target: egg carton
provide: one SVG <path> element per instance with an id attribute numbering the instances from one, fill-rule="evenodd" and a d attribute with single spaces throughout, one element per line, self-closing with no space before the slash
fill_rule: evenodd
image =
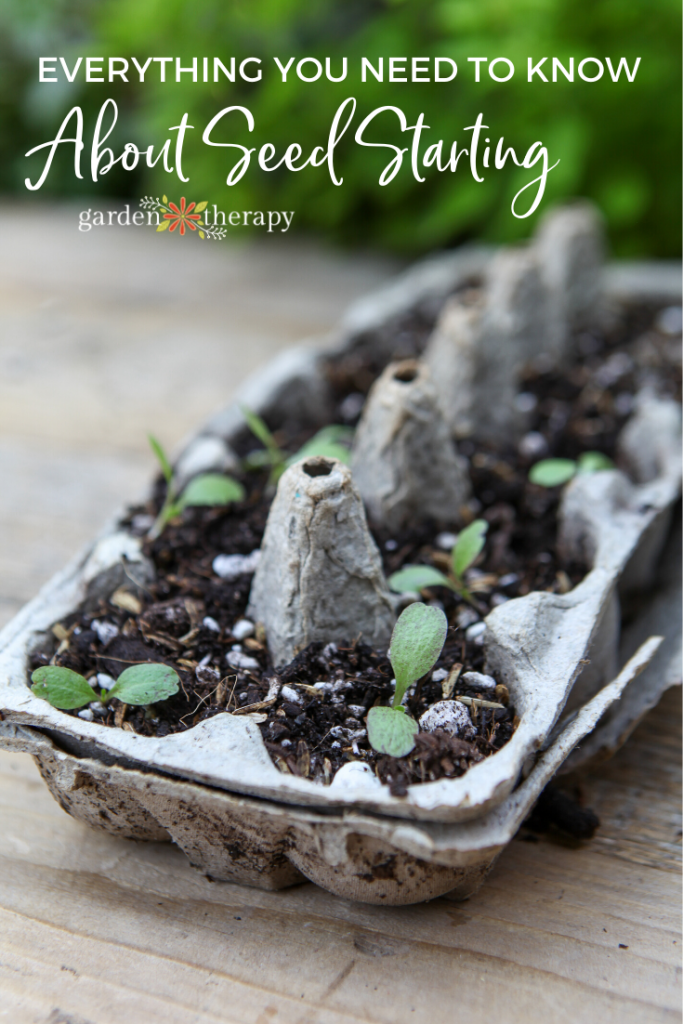
<path id="1" fill-rule="evenodd" d="M 616 469 L 576 478 L 565 488 L 560 517 L 560 541 L 568 555 L 592 566 L 582 581 L 566 595 L 534 592 L 501 605 L 487 616 L 484 641 L 487 671 L 507 686 L 520 723 L 506 746 L 459 777 L 409 786 L 406 796 L 396 797 L 370 773 L 343 773 L 328 786 L 279 771 L 269 757 L 256 722 L 243 715 L 219 714 L 180 734 L 150 738 L 67 715 L 34 696 L 27 685 L 31 653 L 45 643 L 52 625 L 74 611 L 95 586 L 106 596 L 143 563 L 139 543 L 112 523 L 90 548 L 52 579 L 0 634 L 0 745 L 32 751 L 55 797 L 72 814 L 117 834 L 156 840 L 171 836 L 207 874 L 267 887 L 291 884 L 303 875 L 339 894 L 374 902 L 414 902 L 454 888 L 465 894 L 477 886 L 550 777 L 566 762 L 573 767 L 614 751 L 666 687 L 680 681 L 674 623 L 666 621 L 665 654 L 656 655 L 661 615 L 636 619 L 638 655 L 619 673 L 620 602 L 652 589 L 680 487 L 680 411 L 675 403 L 645 391 L 619 443 L 628 474 Z M 284 353 L 248 382 L 237 399 L 187 442 L 178 462 L 198 472 L 226 458 L 245 427 L 239 406 L 246 405 L 275 425 L 294 415 L 325 423 L 329 397 L 322 352 L 308 347 Z M 384 345 L 397 316 L 409 309 L 437 309 L 444 299 L 484 274 L 491 252 L 474 248 L 431 261 L 348 317 L 336 350 L 362 343 Z M 656 656 L 662 660 L 642 690 L 635 672 Z M 665 593 L 657 607 L 664 615 L 673 605 Z M 624 689 L 628 698 L 612 706 Z"/>

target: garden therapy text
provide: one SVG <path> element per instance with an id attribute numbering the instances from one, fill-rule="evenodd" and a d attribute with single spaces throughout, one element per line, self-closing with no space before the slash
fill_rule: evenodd
<path id="1" fill-rule="evenodd" d="M 421 183 L 426 180 L 423 172 L 435 171 L 456 173 L 459 165 L 468 168 L 475 182 L 484 182 L 486 171 L 503 169 L 508 163 L 538 173 L 514 195 L 510 209 L 515 218 L 522 219 L 534 213 L 543 198 L 549 173 L 560 161 L 550 164 L 547 148 L 537 140 L 521 155 L 505 144 L 503 136 L 494 141 L 481 113 L 474 124 L 464 127 L 466 145 L 428 138 L 430 129 L 422 112 L 412 126 L 400 106 L 384 105 L 371 111 L 355 129 L 354 140 L 357 145 L 381 151 L 389 158 L 379 176 L 379 184 L 384 187 L 393 181 L 405 163 L 415 180 Z M 205 145 L 224 148 L 227 155 L 235 158 L 229 166 L 225 184 L 235 186 L 254 165 L 268 173 L 284 168 L 292 172 L 326 166 L 333 185 L 340 186 L 343 182 L 335 167 L 335 151 L 341 140 L 352 128 L 357 106 L 355 97 L 349 97 L 338 107 L 331 124 L 326 146 L 317 146 L 306 156 L 298 143 L 292 143 L 280 154 L 269 141 L 257 148 L 230 141 L 231 130 L 255 132 L 255 120 L 249 109 L 238 105 L 225 107 L 214 116 L 203 130 L 202 141 Z M 188 113 L 169 131 L 177 133 L 173 138 L 168 138 L 156 152 L 153 144 L 142 150 L 134 143 L 126 143 L 118 156 L 106 143 L 113 131 L 118 117 L 118 107 L 111 97 L 100 108 L 91 146 L 90 173 L 94 182 L 119 163 L 124 170 L 133 171 L 142 160 L 151 168 L 161 161 L 166 173 L 176 173 L 180 181 L 187 182 L 182 166 L 185 135 L 195 126 L 188 124 Z M 32 148 L 26 156 L 45 150 L 47 154 L 40 176 L 34 181 L 27 177 L 24 183 L 29 190 L 39 190 L 46 180 L 59 146 L 74 145 L 74 174 L 82 179 L 81 160 L 85 146 L 83 112 L 77 105 L 65 117 L 55 138 Z M 404 146 L 395 144 L 398 131 L 409 144 Z"/>

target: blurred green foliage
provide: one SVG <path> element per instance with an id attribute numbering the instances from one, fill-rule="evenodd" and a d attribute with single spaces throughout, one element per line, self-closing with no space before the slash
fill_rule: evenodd
<path id="1" fill-rule="evenodd" d="M 402 107 L 411 125 L 423 110 L 431 130 L 426 141 L 468 142 L 463 129 L 482 111 L 494 142 L 500 135 L 521 154 L 538 139 L 561 164 L 550 174 L 540 214 L 556 199 L 582 195 L 595 199 L 607 218 L 613 252 L 623 256 L 672 256 L 680 253 L 680 113 L 681 107 L 680 12 L 677 0 L 447 0 L 125 0 L 5 0 L 0 12 L 0 188 L 24 193 L 23 178 L 38 167 L 22 157 L 28 148 L 52 137 L 70 105 L 82 104 L 86 118 L 86 141 L 103 99 L 113 95 L 119 106 L 118 153 L 126 141 L 160 145 L 186 110 L 196 130 L 188 133 L 184 163 L 189 185 L 156 171 L 114 172 L 97 185 L 74 179 L 72 153 L 60 154 L 42 193 L 140 195 L 147 191 L 191 194 L 225 209 L 295 209 L 295 225 L 341 241 L 413 253 L 455 243 L 473 235 L 505 242 L 530 233 L 534 220 L 517 220 L 509 213 L 512 196 L 536 173 L 512 168 L 488 173 L 484 184 L 475 183 L 462 163 L 456 175 L 432 173 L 419 185 L 405 167 L 390 185 L 380 188 L 377 178 L 388 157 L 354 145 L 351 130 L 341 142 L 336 159 L 345 184 L 334 188 L 325 169 L 266 173 L 253 166 L 239 184 L 228 189 L 224 179 L 236 156 L 201 144 L 202 129 L 223 106 L 240 103 L 252 110 L 257 127 L 250 137 L 234 117 L 219 138 L 256 146 L 272 141 L 280 155 L 289 143 L 299 142 L 306 156 L 315 145 L 325 145 L 334 110 L 349 95 L 359 99 L 353 130 L 370 110 L 387 103 Z M 189 66 L 193 57 L 262 57 L 264 73 L 261 83 L 192 83 L 190 76 L 160 85 L 157 66 L 148 81 L 97 85 L 37 85 L 37 56 L 63 56 L 175 56 Z M 612 82 L 607 73 L 599 82 L 526 82 L 526 57 L 581 61 L 585 56 L 642 61 L 634 84 Z M 360 57 L 449 56 L 458 62 L 459 74 L 451 84 L 398 83 L 360 82 Z M 350 72 L 345 82 L 302 83 L 291 70 L 285 85 L 271 58 L 330 57 L 335 75 L 346 55 Z M 468 56 L 508 57 L 518 69 L 513 80 L 498 84 L 486 74 L 475 85 Z M 392 143 L 410 144 L 393 131 Z"/>

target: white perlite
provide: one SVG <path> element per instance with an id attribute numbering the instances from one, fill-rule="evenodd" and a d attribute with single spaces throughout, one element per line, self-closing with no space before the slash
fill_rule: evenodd
<path id="1" fill-rule="evenodd" d="M 364 641 L 381 648 L 388 644 L 395 619 L 377 548 L 369 532 L 361 498 L 354 485 L 349 468 L 336 460 L 314 457 L 293 465 L 282 475 L 269 515 L 261 550 L 262 554 L 252 585 L 248 614 L 252 620 L 263 622 L 274 663 L 280 665 L 289 662 L 299 650 L 316 640 L 349 642 L 362 634 Z"/>
<path id="2" fill-rule="evenodd" d="M 442 700 L 431 706 L 419 719 L 420 728 L 426 732 L 433 732 L 440 729 L 452 736 L 468 739 L 475 733 L 469 713 L 464 705 L 456 701 L 450 700 Z"/>
<path id="3" fill-rule="evenodd" d="M 224 554 L 218 555 L 213 559 L 212 567 L 214 572 L 223 579 L 229 580 L 233 580 L 244 574 L 253 573 L 258 565 L 261 553 L 260 549 L 256 549 L 248 555 L 234 554 L 228 555 Z"/>
<path id="4" fill-rule="evenodd" d="M 368 764 L 358 761 L 349 761 L 341 766 L 336 773 L 331 784 L 335 788 L 353 789 L 358 787 L 376 789 L 381 787 L 381 783 Z"/>
<path id="5" fill-rule="evenodd" d="M 439 407 L 438 397 L 427 367 L 413 360 L 389 364 L 371 390 L 356 435 L 352 463 L 354 481 L 361 494 L 371 523 L 396 531 L 415 521 L 430 518 L 443 525 L 458 524 L 461 520 L 460 510 L 469 499 L 471 490 L 465 461 L 459 457 L 449 435 L 449 429 Z"/>
<path id="6" fill-rule="evenodd" d="M 253 623 L 246 619 L 239 619 L 232 627 L 231 632 L 233 637 L 238 641 L 245 639 L 253 635 L 255 631 L 255 627 Z"/>
<path id="7" fill-rule="evenodd" d="M 236 669 L 256 671 L 260 669 L 259 662 L 254 658 L 239 651 L 232 650 L 226 654 L 226 661 L 229 666 Z"/>
<path id="8" fill-rule="evenodd" d="M 129 562 L 143 562 L 142 545 L 140 540 L 123 531 L 118 531 L 103 538 L 96 544 L 83 569 L 84 582 L 89 583 L 102 573 L 123 561 Z"/>
<path id="9" fill-rule="evenodd" d="M 487 626 L 485 621 L 477 621 L 466 629 L 466 640 L 481 644 L 483 643 L 483 639 L 486 633 Z"/>
<path id="10" fill-rule="evenodd" d="M 496 687 L 496 681 L 492 676 L 474 671 L 470 671 L 462 674 L 462 682 L 469 687 L 482 691 L 494 691 Z"/>
<path id="11" fill-rule="evenodd" d="M 105 645 L 119 635 L 119 629 L 117 625 L 109 622 L 97 620 L 92 620 L 91 627 L 96 634 L 101 644 Z"/>
<path id="12" fill-rule="evenodd" d="M 114 687 L 116 680 L 106 673 L 97 673 L 96 677 L 96 681 L 99 688 L 109 691 Z"/>

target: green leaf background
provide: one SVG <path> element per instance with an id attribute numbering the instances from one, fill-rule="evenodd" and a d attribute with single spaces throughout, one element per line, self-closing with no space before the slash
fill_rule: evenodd
<path id="1" fill-rule="evenodd" d="M 224 183 L 232 161 L 226 150 L 203 145 L 200 134 L 212 116 L 228 104 L 245 104 L 253 113 L 257 129 L 250 135 L 236 117 L 221 139 L 250 146 L 273 142 L 279 155 L 294 141 L 306 155 L 325 142 L 333 114 L 345 97 L 356 95 L 359 107 L 353 127 L 370 111 L 387 103 L 401 106 L 411 126 L 422 111 L 431 129 L 424 138 L 467 145 L 464 130 L 483 111 L 493 141 L 501 136 L 519 152 L 541 139 L 560 164 L 549 176 L 548 190 L 538 215 L 557 199 L 584 195 L 596 201 L 605 213 L 613 255 L 680 257 L 681 220 L 680 159 L 681 86 L 680 4 L 674 0 L 459 0 L 405 0 L 380 4 L 351 0 L 255 0 L 227 3 L 210 0 L 134 0 L 6 0 L 0 7 L 3 74 L 0 78 L 0 189 L 25 196 L 24 178 L 43 165 L 44 151 L 26 160 L 25 151 L 53 137 L 63 117 L 75 103 L 84 107 L 87 153 L 99 107 L 109 95 L 119 103 L 119 121 L 108 143 L 120 151 L 127 140 L 160 147 L 185 110 L 196 130 L 188 133 L 182 161 L 194 195 L 204 195 L 221 210 L 296 210 L 295 228 L 337 241 L 413 254 L 479 236 L 504 243 L 528 236 L 537 217 L 521 222 L 510 215 L 511 196 L 531 177 L 523 168 L 487 173 L 481 185 L 465 173 L 431 173 L 426 184 L 415 182 L 406 167 L 389 187 L 381 188 L 377 180 L 388 153 L 358 148 L 349 132 L 341 141 L 335 158 L 344 186 L 334 188 L 324 170 L 271 174 L 254 169 L 232 190 Z M 47 53 L 63 54 L 70 64 L 80 55 L 114 56 L 178 56 L 184 67 L 201 54 L 263 58 L 262 82 L 193 82 L 191 74 L 170 85 L 149 69 L 142 85 L 131 67 L 130 81 L 86 85 L 81 74 L 73 86 L 36 86 L 37 59 Z M 97 183 L 74 178 L 71 152 L 58 153 L 40 197 L 92 195 L 130 197 L 167 192 L 173 180 L 158 166 L 127 173 L 117 165 Z M 635 83 L 612 82 L 608 72 L 596 83 L 552 81 L 551 59 L 611 58 L 642 59 Z M 458 64 L 458 75 L 451 84 L 388 82 L 388 56 L 413 56 L 451 56 Z M 303 56 L 330 57 L 333 74 L 340 74 L 342 56 L 349 59 L 349 76 L 344 82 L 301 82 L 293 69 Z M 517 70 L 512 81 L 497 84 L 485 73 L 477 86 L 466 58 L 476 55 L 513 59 Z M 360 57 L 385 61 L 385 82 L 359 82 Z M 543 58 L 550 82 L 527 82 L 527 58 Z M 399 145 L 407 143 L 387 118 L 374 136 Z M 296 59 L 284 86 L 273 57 Z"/>

